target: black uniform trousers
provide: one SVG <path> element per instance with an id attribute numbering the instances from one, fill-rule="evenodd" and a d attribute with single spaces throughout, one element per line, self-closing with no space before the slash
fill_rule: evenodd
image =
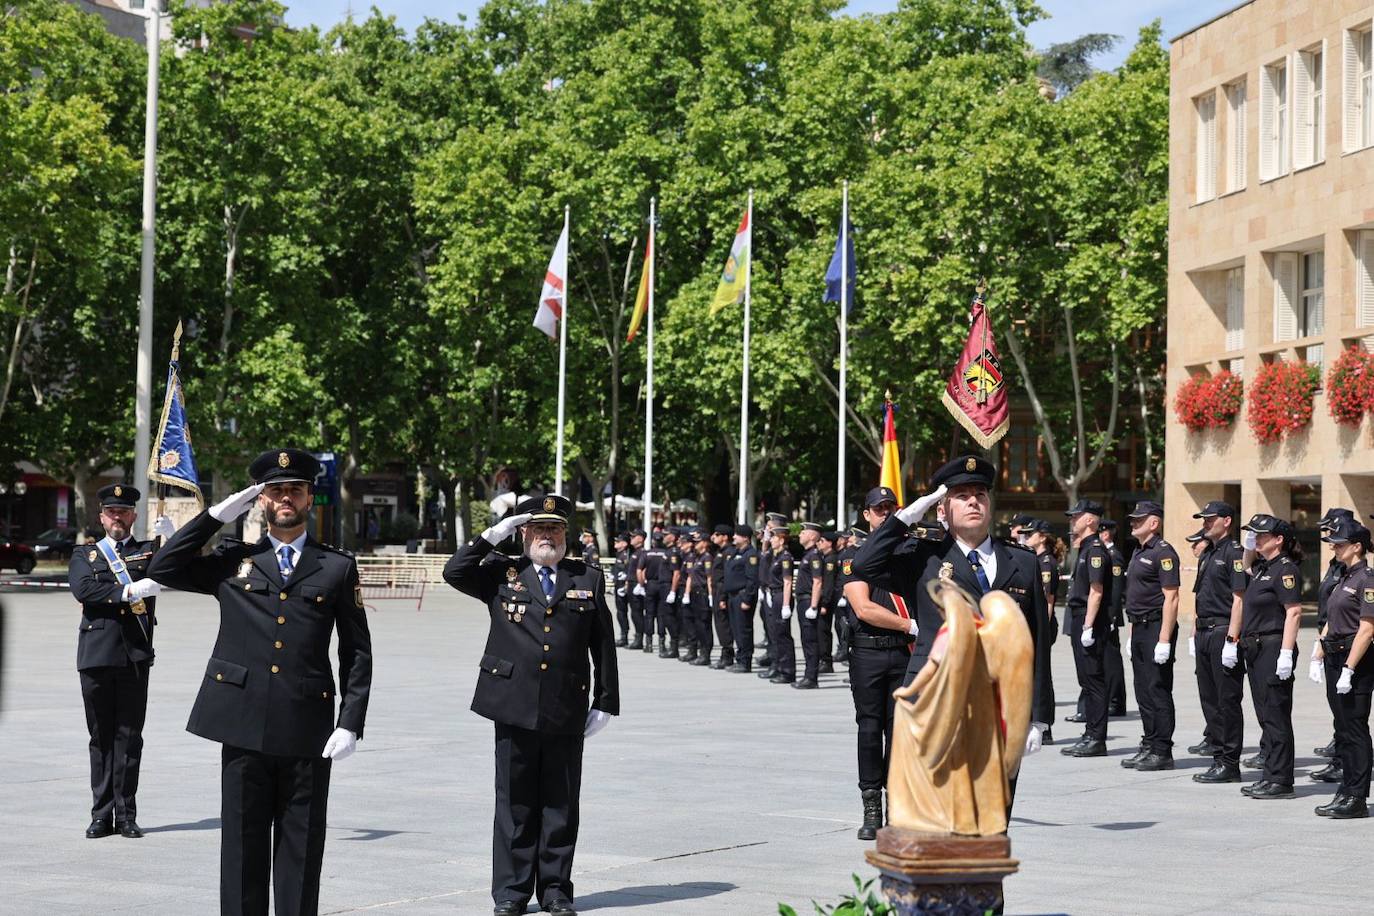
<path id="1" fill-rule="evenodd" d="M 1172 692 L 1178 627 L 1174 626 L 1169 636 L 1170 652 L 1168 661 L 1161 665 L 1154 662 L 1154 653 L 1161 636 L 1162 620 L 1157 617 L 1137 623 L 1133 621 L 1129 645 L 1137 704 L 1141 715 L 1143 747 L 1156 754 L 1171 756 L 1175 726 L 1175 709 Z"/>
<path id="2" fill-rule="evenodd" d="M 1242 708 L 1245 686 L 1245 667 L 1241 660 L 1229 670 L 1222 665 L 1222 655 L 1226 642 L 1228 623 L 1214 622 L 1200 620 L 1195 638 L 1196 668 L 1200 699 L 1205 723 L 1205 735 L 1217 750 L 1213 755 L 1214 763 L 1230 768 L 1238 768 L 1243 742 L 1244 718 Z"/>
<path id="3" fill-rule="evenodd" d="M 892 693 L 903 686 L 907 665 L 911 657 L 906 647 L 874 648 L 852 645 L 849 651 L 849 677 L 857 727 L 857 753 L 860 790 L 880 789 L 885 785 L 893 735 L 895 700 Z"/>
<path id="4" fill-rule="evenodd" d="M 1277 661 L 1281 649 L 1282 633 L 1241 637 L 1241 652 L 1246 665 L 1254 708 L 1262 733 L 1260 752 L 1265 760 L 1263 779 L 1287 786 L 1293 785 L 1295 746 L 1292 716 L 1294 677 L 1281 681 L 1276 674 Z"/>
<path id="5" fill-rule="evenodd" d="M 646 632 L 646 597 L 634 594 L 635 583 L 631 583 L 628 588 L 626 600 L 628 605 L 632 624 L 636 635 L 648 638 L 653 634 Z"/>
<path id="6" fill-rule="evenodd" d="M 821 664 L 833 665 L 835 653 L 835 640 L 837 623 L 835 610 L 831 608 L 828 613 L 820 613 L 817 622 L 817 640 L 819 660 Z"/>
<path id="7" fill-rule="evenodd" d="M 804 660 L 804 678 L 813 681 L 818 680 L 820 657 L 820 639 L 819 635 L 822 619 L 818 609 L 812 610 L 810 604 L 810 595 L 798 597 L 796 615 L 798 620 L 799 634 Z M 808 618 L 808 613 L 814 614 L 814 618 Z"/>
<path id="8" fill-rule="evenodd" d="M 651 641 L 656 631 L 661 643 L 666 631 L 666 623 L 660 616 L 660 608 L 662 604 L 663 591 L 657 583 L 651 581 L 645 584 L 646 593 L 643 598 L 646 618 L 645 638 Z"/>
<path id="9" fill-rule="evenodd" d="M 622 638 L 627 640 L 630 638 L 629 591 L 632 586 L 617 586 L 615 597 L 616 618 Z M 623 597 L 617 593 L 621 587 L 625 588 L 627 596 Z"/>
<path id="10" fill-rule="evenodd" d="M 756 596 L 754 590 L 747 589 L 729 593 L 727 600 L 732 633 L 734 637 L 737 663 L 748 665 L 752 663 L 753 641 L 753 610 L 752 605 Z M 748 608 L 743 606 L 749 604 Z"/>
<path id="11" fill-rule="evenodd" d="M 221 916 L 268 916 L 270 880 L 276 916 L 309 916 L 318 912 L 318 897 L 324 847 L 331 760 L 321 757 L 285 757 L 226 745 L 222 745 Z"/>
<path id="12" fill-rule="evenodd" d="M 714 618 L 717 639 L 721 647 L 721 660 L 724 666 L 733 663 L 735 651 L 735 638 L 731 619 L 730 602 L 722 595 L 710 612 Z"/>
<path id="13" fill-rule="evenodd" d="M 143 743 L 142 732 L 145 723 L 147 703 L 147 683 L 150 667 L 147 662 L 132 662 L 126 665 L 87 668 L 79 671 L 82 696 L 90 739 L 89 744 L 93 820 L 114 820 L 121 823 L 136 817 L 136 800 Z"/>
<path id="14" fill-rule="evenodd" d="M 666 634 L 676 647 L 679 640 L 680 629 L 679 622 L 679 596 L 675 594 L 666 586 L 660 586 L 658 596 L 657 622 L 660 639 Z M 673 602 L 668 601 L 669 595 L 673 595 Z"/>
<path id="15" fill-rule="evenodd" d="M 773 666 L 778 674 L 789 679 L 795 679 L 795 643 L 792 635 L 791 620 L 783 618 L 783 592 L 781 588 L 765 590 L 769 600 L 765 603 L 764 612 L 765 621 L 770 635 L 770 654 L 773 660 Z"/>
<path id="16" fill-rule="evenodd" d="M 1371 779 L 1371 761 L 1374 754 L 1369 725 L 1371 709 L 1371 682 L 1374 678 L 1374 655 L 1367 653 L 1356 670 L 1353 689 L 1343 696 L 1335 691 L 1348 657 L 1352 637 L 1323 640 L 1327 700 L 1335 714 L 1337 760 L 1341 763 L 1343 779 L 1338 793 L 1362 798 L 1368 798 Z"/>
<path id="17" fill-rule="evenodd" d="M 1126 692 L 1121 634 L 1120 626 L 1113 626 L 1108 629 L 1104 650 L 1104 668 L 1105 688 L 1109 712 L 1114 709 L 1125 710 L 1126 704 Z"/>
<path id="18" fill-rule="evenodd" d="M 493 870 L 492 893 L 493 901 L 526 904 L 534 894 L 545 909 L 555 900 L 573 900 L 572 866 L 579 825 L 579 807 L 584 741 L 582 733 L 555 734 L 525 729 L 497 722 L 495 726 L 496 799 L 493 834 Z"/>
<path id="19" fill-rule="evenodd" d="M 1084 700 L 1085 736 L 1095 740 L 1105 740 L 1107 733 L 1107 703 L 1105 673 L 1105 642 L 1108 629 L 1100 613 L 1094 627 L 1095 641 L 1091 647 L 1084 648 L 1080 642 L 1086 616 L 1086 611 L 1071 609 L 1070 614 L 1070 635 L 1080 687 Z"/>
<path id="20" fill-rule="evenodd" d="M 693 621 L 691 609 L 682 592 L 677 592 L 673 603 L 665 605 L 669 624 L 669 633 L 673 636 L 675 643 L 684 648 L 695 647 L 697 635 Z"/>
<path id="21" fill-rule="evenodd" d="M 713 640 L 711 631 L 712 615 L 707 594 L 694 591 L 687 606 L 691 625 L 690 628 L 694 636 L 696 648 L 699 654 L 709 655 L 713 648 Z"/>

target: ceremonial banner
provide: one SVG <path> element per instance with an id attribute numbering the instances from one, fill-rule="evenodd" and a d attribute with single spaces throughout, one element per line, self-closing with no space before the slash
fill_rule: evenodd
<path id="1" fill-rule="evenodd" d="M 637 334 L 647 312 L 651 279 L 651 268 L 654 255 L 653 248 L 653 238 L 652 233 L 646 241 L 643 269 L 632 315 L 626 342 L 632 342 Z"/>
<path id="2" fill-rule="evenodd" d="M 961 355 L 942 397 L 942 402 L 965 430 L 984 449 L 992 448 L 1009 430 L 1009 406 L 1005 380 L 986 312 L 981 285 L 971 306 L 970 321 L 971 327 Z"/>
<path id="3" fill-rule="evenodd" d="M 713 316 L 727 306 L 742 301 L 746 292 L 749 262 L 751 255 L 751 230 L 749 213 L 747 210 L 739 225 L 717 290 L 712 303 L 710 313 Z"/>
<path id="4" fill-rule="evenodd" d="M 567 274 L 568 225 L 567 220 L 557 243 L 546 273 L 533 325 L 551 338 L 558 338 L 558 323 L 563 315 Z"/>
<path id="5" fill-rule="evenodd" d="M 879 484 L 892 490 L 896 497 L 899 508 L 904 504 L 900 455 L 895 430 L 894 414 L 895 410 L 890 398 L 885 400 L 884 405 L 882 460 Z"/>
<path id="6" fill-rule="evenodd" d="M 186 490 L 194 494 L 199 508 L 204 506 L 193 453 L 182 388 L 179 377 L 179 345 L 182 329 L 179 321 L 175 334 L 172 354 L 168 372 L 165 398 L 159 427 L 147 474 L 149 480 Z"/>

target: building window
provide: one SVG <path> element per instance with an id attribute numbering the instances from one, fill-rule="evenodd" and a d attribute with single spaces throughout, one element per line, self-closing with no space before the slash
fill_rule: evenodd
<path id="1" fill-rule="evenodd" d="M 1231 359 L 1227 362 L 1226 367 L 1232 374 L 1243 379 L 1245 361 L 1243 357 L 1237 357 Z"/>
<path id="2" fill-rule="evenodd" d="M 1215 93 L 1209 93 L 1195 100 L 1197 115 L 1197 163 L 1196 198 L 1199 203 L 1216 198 L 1217 157 L 1216 102 Z"/>
<path id="3" fill-rule="evenodd" d="M 1225 351 L 1230 352 L 1244 350 L 1244 268 L 1234 268 L 1226 272 Z"/>
<path id="4" fill-rule="evenodd" d="M 1227 156 L 1228 165 L 1226 189 L 1228 193 L 1238 191 L 1246 186 L 1246 105 L 1247 87 L 1243 81 L 1228 86 L 1225 91 L 1228 103 Z"/>
<path id="5" fill-rule="evenodd" d="M 1261 180 L 1268 180 L 1286 175 L 1290 167 L 1290 142 L 1291 129 L 1288 87 L 1288 69 L 1286 58 L 1263 68 L 1261 84 Z"/>
<path id="6" fill-rule="evenodd" d="M 1368 22 L 1362 28 L 1345 31 L 1343 79 L 1344 101 L 1343 123 L 1344 146 L 1348 153 L 1363 149 L 1374 143 L 1374 69 L 1374 34 Z"/>
<path id="7" fill-rule="evenodd" d="M 1302 254 L 1302 284 L 1297 322 L 1300 337 L 1321 336 L 1324 332 L 1324 255 L 1321 251 Z"/>
<path id="8" fill-rule="evenodd" d="M 1294 60 L 1292 115 L 1295 167 L 1302 168 L 1324 161 L 1324 81 L 1323 72 L 1324 56 L 1322 44 L 1297 53 Z"/>
<path id="9" fill-rule="evenodd" d="M 1006 476 L 1004 483 L 1005 488 L 1012 491 L 1034 491 L 1039 484 L 1040 460 L 1040 439 L 1037 428 L 1032 424 L 1013 422 L 1005 440 L 1005 453 L 1004 464 Z"/>
<path id="10" fill-rule="evenodd" d="M 1280 342 L 1292 340 L 1297 337 L 1298 285 L 1298 254 L 1291 252 L 1277 252 L 1273 257 L 1274 314 L 1273 325 L 1273 341 Z"/>
<path id="11" fill-rule="evenodd" d="M 1360 230 L 1356 235 L 1355 281 L 1356 327 L 1366 327 L 1374 325 L 1374 230 Z"/>

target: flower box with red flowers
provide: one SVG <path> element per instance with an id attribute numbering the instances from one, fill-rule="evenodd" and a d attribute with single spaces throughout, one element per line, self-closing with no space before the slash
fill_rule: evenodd
<path id="1" fill-rule="evenodd" d="M 1265 444 L 1275 443 L 1288 434 L 1303 428 L 1310 422 L 1313 410 L 1313 396 L 1320 383 L 1320 368 L 1305 362 L 1288 362 L 1276 360 L 1261 367 L 1251 387 L 1247 417 L 1249 425 L 1258 442 Z"/>

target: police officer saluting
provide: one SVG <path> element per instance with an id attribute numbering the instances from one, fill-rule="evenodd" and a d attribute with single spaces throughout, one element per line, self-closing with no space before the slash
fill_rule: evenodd
<path id="1" fill-rule="evenodd" d="M 1239 782 L 1241 778 L 1239 760 L 1243 737 L 1244 670 L 1240 668 L 1226 668 L 1221 661 L 1232 619 L 1239 628 L 1244 595 L 1248 582 L 1243 549 L 1230 532 L 1235 511 L 1227 502 L 1210 501 L 1195 517 L 1202 520 L 1203 553 L 1198 557 L 1198 571 L 1194 587 L 1196 619 L 1193 639 L 1199 695 L 1213 766 L 1205 772 L 1193 776 L 1194 781 L 1202 783 Z"/>
<path id="2" fill-rule="evenodd" d="M 1071 519 L 1071 536 L 1078 550 L 1067 600 L 1066 617 L 1084 702 L 1085 732 L 1078 742 L 1061 750 L 1064 755 L 1078 757 L 1106 756 L 1108 702 L 1106 688 L 1104 648 L 1110 623 L 1111 556 L 1101 542 L 1097 532 L 1103 509 L 1098 502 L 1082 499 L 1065 514 Z"/>
<path id="3" fill-rule="evenodd" d="M 1132 625 L 1130 651 L 1137 703 L 1143 726 L 1142 747 L 1137 754 L 1122 761 L 1122 766 L 1143 771 L 1174 769 L 1172 753 L 1175 711 L 1172 695 L 1180 579 L 1180 563 L 1176 550 L 1162 538 L 1163 508 L 1158 502 L 1141 500 L 1128 517 L 1132 526 L 1132 535 L 1140 545 L 1133 555 L 1126 573 L 1125 611 Z"/>
<path id="4" fill-rule="evenodd" d="M 100 521 L 107 535 L 96 545 L 74 549 L 69 568 L 70 593 L 83 606 L 77 648 L 77 663 L 88 729 L 92 795 L 92 820 L 85 837 L 100 838 L 117 833 L 135 839 L 143 835 L 136 822 L 136 797 L 143 744 L 149 670 L 153 662 L 154 607 L 160 584 L 144 576 L 155 546 L 153 541 L 139 542 L 130 537 L 140 491 L 122 484 L 103 487 L 97 494 L 101 506 Z"/>
<path id="5" fill-rule="evenodd" d="M 613 627 L 600 570 L 564 556 L 571 502 L 563 496 L 530 496 L 515 507 L 517 511 L 460 549 L 446 564 L 443 577 L 452 587 L 488 605 L 490 627 L 472 706 L 473 711 L 495 722 L 496 772 L 492 892 L 495 916 L 522 914 L 532 894 L 545 910 L 557 916 L 575 914 L 571 874 L 579 823 L 579 803 L 584 739 L 597 733 L 619 710 L 618 673 Z M 520 529 L 524 555 L 515 560 L 493 553 L 494 548 Z"/>
<path id="6" fill-rule="evenodd" d="M 269 877 L 273 877 L 275 912 L 281 916 L 316 913 L 326 828 L 326 807 L 332 762 L 352 754 L 363 730 L 372 674 L 371 642 L 353 555 L 321 544 L 307 534 L 306 522 L 319 462 L 307 452 L 289 449 L 265 452 L 248 467 L 255 484 L 201 513 L 174 535 L 154 557 L 147 574 L 167 586 L 216 596 L 220 606 L 220 629 L 187 728 L 191 732 L 222 744 L 221 913 L 266 915 Z M 263 504 L 269 531 L 256 545 L 227 538 L 207 557 L 199 553 L 220 527 L 241 517 L 256 500 Z M 336 685 L 328 654 L 333 633 L 338 632 L 339 679 Z"/>

